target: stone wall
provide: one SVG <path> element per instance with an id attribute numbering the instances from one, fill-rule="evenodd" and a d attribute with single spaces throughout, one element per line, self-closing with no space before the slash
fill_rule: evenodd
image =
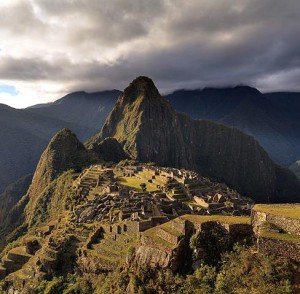
<path id="1" fill-rule="evenodd" d="M 290 242 L 271 238 L 259 237 L 258 240 L 258 250 L 269 255 L 270 254 L 287 258 L 292 259 L 298 262 L 300 262 L 300 244 L 298 243 Z"/>
<path id="2" fill-rule="evenodd" d="M 126 231 L 129 233 L 139 233 L 139 223 L 136 221 L 127 221 L 123 224 L 126 226 Z"/>
<path id="3" fill-rule="evenodd" d="M 185 235 L 186 234 L 187 222 L 188 221 L 178 218 L 174 219 L 174 220 L 170 222 L 171 227 L 175 230 Z"/>
<path id="4" fill-rule="evenodd" d="M 273 215 L 267 215 L 267 221 L 274 224 L 282 229 L 286 232 L 288 232 L 292 234 L 299 235 L 300 237 L 300 219 L 295 219 L 284 217 L 277 216 Z"/>
<path id="5" fill-rule="evenodd" d="M 181 239 L 176 246 L 172 247 L 174 248 L 164 246 L 161 244 L 156 242 L 150 237 L 142 235 L 141 244 L 137 249 L 135 253 L 135 257 L 134 261 L 139 265 L 143 264 L 151 267 L 170 268 L 174 272 L 179 272 L 182 268 L 182 264 L 184 264 L 186 259 L 186 255 L 189 250 L 188 244 L 187 244 L 185 239 Z"/>
<path id="6" fill-rule="evenodd" d="M 138 222 L 138 232 L 142 232 L 148 229 L 152 228 L 153 224 L 152 226 L 152 221 L 150 220 L 146 220 L 148 221 L 144 221 Z"/>
<path id="7" fill-rule="evenodd" d="M 172 254 L 164 250 L 162 250 L 157 247 L 151 247 L 146 245 L 142 245 L 137 249 L 136 256 L 136 262 L 139 264 L 146 264 L 151 267 L 155 267 L 158 266 L 164 268 L 169 266 Z"/>
<path id="8" fill-rule="evenodd" d="M 251 221 L 254 233 L 257 235 L 259 232 L 260 227 L 262 226 L 265 221 L 266 223 L 267 215 L 267 214 L 263 212 L 256 211 L 252 209 L 251 214 Z"/>
<path id="9" fill-rule="evenodd" d="M 167 242 L 173 245 L 177 245 L 177 244 L 179 241 L 181 236 L 179 236 L 172 234 L 168 232 L 162 228 L 158 228 L 157 231 L 157 236 L 158 236 Z"/>
<path id="10" fill-rule="evenodd" d="M 99 227 L 101 228 L 98 228 L 93 232 L 89 235 L 86 246 L 89 250 L 91 248 L 92 244 L 96 243 L 98 240 L 98 239 L 102 237 L 104 232 L 104 228 L 103 227 Z"/>
<path id="11" fill-rule="evenodd" d="M 167 267 L 175 271 L 178 271 L 183 268 L 187 258 L 191 255 L 191 250 L 189 244 L 192 234 L 201 235 L 204 242 L 207 243 L 206 237 L 210 237 L 211 231 L 215 237 L 215 233 L 219 233 L 222 240 L 229 247 L 238 242 L 242 243 L 246 239 L 250 238 L 252 241 L 253 232 L 250 224 L 239 223 L 237 224 L 224 223 L 216 221 L 194 222 L 179 217 L 163 225 L 159 226 L 141 234 L 141 244 L 138 248 L 136 254 L 136 260 L 140 264 L 145 264 L 152 267 L 157 266 L 164 268 Z"/>
<path id="12" fill-rule="evenodd" d="M 269 222 L 282 229 L 286 232 L 300 236 L 300 219 L 290 218 L 282 216 L 278 216 L 273 214 L 269 214 L 267 213 L 254 210 L 252 210 L 251 216 L 251 220 L 254 232 L 258 234 L 260 228 L 264 222 Z"/>

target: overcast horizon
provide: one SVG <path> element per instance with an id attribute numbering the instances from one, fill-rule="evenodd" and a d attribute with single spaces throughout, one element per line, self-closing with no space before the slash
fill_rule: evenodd
<path id="1" fill-rule="evenodd" d="M 138 75 L 146 75 L 153 79 L 161 93 L 183 88 L 190 89 L 231 86 L 242 84 L 255 87 L 263 92 L 286 91 L 300 91 L 300 43 L 297 39 L 300 29 L 299 15 L 300 1 L 294 0 L 283 1 L 275 0 L 231 0 L 188 0 L 154 0 L 150 2 L 146 0 L 115 1 L 77 0 L 1 0 L 0 5 L 0 102 L 18 108 L 53 101 L 71 92 L 80 90 L 90 92 L 113 89 L 123 90 Z"/>

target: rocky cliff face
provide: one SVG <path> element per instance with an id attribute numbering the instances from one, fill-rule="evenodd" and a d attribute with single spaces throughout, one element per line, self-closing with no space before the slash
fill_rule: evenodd
<path id="1" fill-rule="evenodd" d="M 136 160 L 144 162 L 154 162 L 160 165 L 192 169 L 196 170 L 204 175 L 226 183 L 243 194 L 250 196 L 259 201 L 286 201 L 285 196 L 291 197 L 297 188 L 296 179 L 292 179 L 293 184 L 287 195 L 279 195 L 281 182 L 277 182 L 277 167 L 256 140 L 236 129 L 227 127 L 205 120 L 193 120 L 186 115 L 178 113 L 171 106 L 159 93 L 152 80 L 146 77 L 138 77 L 125 89 L 124 94 L 120 97 L 100 133 L 93 137 L 87 144 L 88 148 L 108 137 L 114 137 L 121 143 L 127 153 Z"/>
<path id="2" fill-rule="evenodd" d="M 128 156 L 124 151 L 120 143 L 114 138 L 109 137 L 98 143 L 94 144 L 91 148 L 101 159 L 107 162 L 114 162 L 116 163 L 120 161 L 128 158 Z"/>

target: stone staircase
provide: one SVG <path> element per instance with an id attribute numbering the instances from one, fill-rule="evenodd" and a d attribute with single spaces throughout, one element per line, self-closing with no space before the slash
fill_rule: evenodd
<path id="1" fill-rule="evenodd" d="M 77 180 L 74 185 L 74 187 L 77 193 L 80 198 L 86 198 L 89 194 L 92 189 L 96 187 L 99 179 L 99 177 L 102 172 L 102 167 L 97 165 L 94 165 L 89 168 L 83 172 L 83 173 Z"/>

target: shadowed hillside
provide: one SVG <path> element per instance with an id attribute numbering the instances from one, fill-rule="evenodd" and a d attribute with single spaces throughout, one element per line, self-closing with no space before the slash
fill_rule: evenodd
<path id="1" fill-rule="evenodd" d="M 299 120 L 300 102 L 300 97 L 299 93 L 276 93 L 262 94 L 257 89 L 246 86 L 238 86 L 231 88 L 206 88 L 202 90 L 179 90 L 166 96 L 177 111 L 186 113 L 197 119 L 209 119 L 226 125 L 235 127 L 252 136 L 259 141 L 262 146 L 267 151 L 271 158 L 280 164 L 287 166 L 300 157 L 300 124 Z"/>

